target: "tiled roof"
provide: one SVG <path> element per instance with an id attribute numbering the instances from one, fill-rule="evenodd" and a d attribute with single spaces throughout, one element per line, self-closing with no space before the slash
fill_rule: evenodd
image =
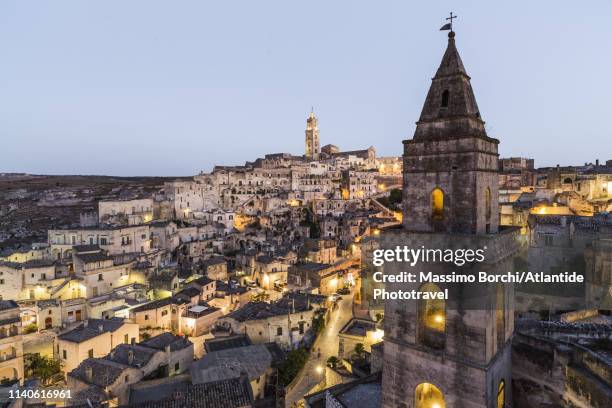
<path id="1" fill-rule="evenodd" d="M 89 319 L 84 323 L 76 328 L 58 336 L 59 339 L 71 342 L 78 343 L 94 338 L 105 332 L 114 332 L 124 324 L 124 319 L 115 317 L 111 319 Z"/>
<path id="2" fill-rule="evenodd" d="M 215 339 L 208 340 L 204 342 L 204 346 L 207 353 L 240 347 L 248 346 L 252 344 L 251 340 L 248 336 L 243 334 L 244 335 L 239 335 L 227 337 L 222 337 Z"/>
<path id="3" fill-rule="evenodd" d="M 19 307 L 17 303 L 13 300 L 0 300 L 0 311 L 2 311 L 17 308 Z"/>
<path id="4" fill-rule="evenodd" d="M 128 369 L 128 366 L 105 359 L 89 358 L 80 363 L 78 367 L 71 371 L 68 375 L 78 379 L 86 383 L 95 385 L 101 387 L 105 387 L 114 383 L 124 370 Z M 90 367 L 92 376 L 89 379 L 87 371 Z"/>
<path id="5" fill-rule="evenodd" d="M 142 367 L 148 364 L 151 359 L 159 350 L 139 345 L 120 344 L 111 351 L 105 358 L 105 359 L 124 365 L 134 367 Z M 130 362 L 130 353 L 132 357 Z"/>
<path id="6" fill-rule="evenodd" d="M 266 344 L 257 344 L 248 346 L 222 350 L 205 354 L 201 359 L 194 362 L 191 367 L 192 383 L 204 383 L 238 377 L 245 372 L 250 380 L 258 378 L 277 362 L 277 355 L 276 350 L 269 350 Z"/>
<path id="7" fill-rule="evenodd" d="M 159 350 L 165 350 L 165 347 L 169 345 L 172 352 L 173 351 L 181 349 L 188 347 L 193 344 L 189 340 L 183 337 L 175 335 L 169 332 L 165 332 L 146 340 L 139 343 L 139 344 L 146 347 Z"/>
<path id="8" fill-rule="evenodd" d="M 181 304 L 186 303 L 185 301 L 174 297 L 167 297 L 167 298 L 156 300 L 135 308 L 131 310 L 136 313 L 145 311 L 152 310 L 172 304 Z"/>
<path id="9" fill-rule="evenodd" d="M 171 381 L 159 382 L 151 387 L 133 388 L 130 397 L 130 408 L 246 408 L 253 407 L 252 392 L 247 378 L 241 377 L 193 385 L 185 381 Z M 148 402 L 136 402 L 145 398 Z"/>

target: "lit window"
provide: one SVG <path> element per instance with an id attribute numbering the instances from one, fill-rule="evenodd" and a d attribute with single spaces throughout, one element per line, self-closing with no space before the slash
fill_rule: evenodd
<path id="1" fill-rule="evenodd" d="M 436 187 L 431 193 L 432 211 L 432 220 L 444 220 L 444 194 L 442 190 Z"/>

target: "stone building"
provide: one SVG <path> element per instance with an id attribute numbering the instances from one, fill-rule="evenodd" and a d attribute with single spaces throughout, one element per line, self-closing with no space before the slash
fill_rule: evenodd
<path id="1" fill-rule="evenodd" d="M 399 247 L 451 250 L 486 248 L 483 262 L 468 262 L 461 266 L 438 259 L 427 262 L 420 260 L 413 266 L 399 262 L 389 262 L 384 265 L 385 275 L 407 272 L 431 271 L 434 276 L 451 274 L 473 275 L 479 271 L 494 273 L 511 270 L 517 233 L 516 229 L 498 230 L 498 140 L 488 137 L 470 84 L 470 80 L 455 45 L 455 33 L 451 30 L 446 51 L 428 93 L 413 139 L 404 141 L 403 229 L 384 231 L 381 235 L 381 247 L 387 249 Z M 418 277 L 415 283 L 387 283 L 385 289 L 389 291 L 414 291 L 437 293 L 448 289 L 448 299 L 412 300 L 385 300 L 384 331 L 385 335 L 382 392 L 382 407 L 512 407 L 511 382 L 511 338 L 513 331 L 513 287 L 508 285 L 419 282 Z"/>
<path id="2" fill-rule="evenodd" d="M 319 137 L 318 120 L 315 116 L 312 110 L 309 117 L 307 120 L 307 125 L 305 133 L 305 155 L 307 160 L 318 160 L 319 158 L 320 150 Z"/>
<path id="3" fill-rule="evenodd" d="M 13 300 L 0 300 L 0 379 L 4 382 L 18 382 L 23 385 L 24 373 L 22 329 L 19 307 Z"/>

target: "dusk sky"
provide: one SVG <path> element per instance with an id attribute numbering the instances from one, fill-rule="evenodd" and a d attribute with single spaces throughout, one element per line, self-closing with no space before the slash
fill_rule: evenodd
<path id="1" fill-rule="evenodd" d="M 455 23 L 457 45 L 467 70 L 489 135 L 501 139 L 500 155 L 534 157 L 537 166 L 580 164 L 612 158 L 612 80 L 612 3 L 608 0 L 581 2 L 559 1 L 318 1 L 165 1 L 3 0 L 0 6 L 0 172 L 25 172 L 39 174 L 83 174 L 183 176 L 211 170 L 214 165 L 242 164 L 268 153 L 285 152 L 303 155 L 305 122 L 312 105 L 319 120 L 321 145 L 332 143 L 347 151 L 375 145 L 379 156 L 401 155 L 403 139 L 411 138 L 429 86 L 447 44 L 447 32 L 438 31 L 451 10 L 459 16 Z"/>

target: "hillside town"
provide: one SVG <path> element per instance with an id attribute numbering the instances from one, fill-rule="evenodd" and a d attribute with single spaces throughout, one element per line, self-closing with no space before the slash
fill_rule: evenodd
<path id="1" fill-rule="evenodd" d="M 397 407 L 402 400 L 415 400 L 414 407 L 465 406 L 470 397 L 474 407 L 608 406 L 612 394 L 610 341 L 612 337 L 612 159 L 603 158 L 579 165 L 536 166 L 537 157 L 498 158 L 498 140 L 487 135 L 451 30 L 446 51 L 432 84 L 413 138 L 404 142 L 404 156 L 380 157 L 373 146 L 347 151 L 328 142 L 313 110 L 306 117 L 303 154 L 273 153 L 237 166 L 219 166 L 188 178 L 124 182 L 99 194 L 94 187 L 63 187 L 60 182 L 31 190 L 26 182 L 44 182 L 46 176 L 0 173 L 4 188 L 0 192 L 0 359 L 1 399 L 8 401 L 9 390 L 42 387 L 70 390 L 72 395 L 27 401 L 58 406 L 183 407 Z M 562 293 L 517 286 L 505 291 L 500 308 L 477 316 L 426 304 L 424 315 L 396 302 L 377 303 L 372 297 L 372 252 L 390 242 L 418 236 L 417 247 L 442 238 L 461 240 L 455 234 L 483 240 L 500 251 L 497 265 L 551 273 L 569 268 L 585 276 L 585 284 Z M 36 217 L 46 219 L 44 236 L 29 229 Z"/>

